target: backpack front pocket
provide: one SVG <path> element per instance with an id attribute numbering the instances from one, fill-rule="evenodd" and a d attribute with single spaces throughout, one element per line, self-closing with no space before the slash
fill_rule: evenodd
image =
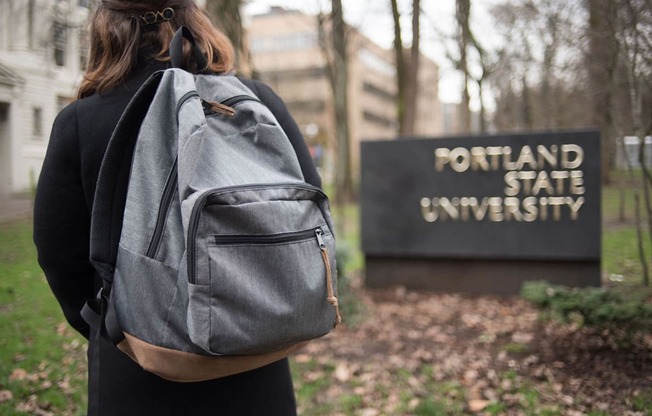
<path id="1" fill-rule="evenodd" d="M 212 191 L 191 218 L 190 225 L 196 224 L 188 254 L 188 277 L 192 292 L 189 305 L 189 323 L 196 323 L 198 328 L 189 328 L 192 340 L 212 354 L 225 355 L 260 353 L 280 349 L 299 342 L 319 337 L 329 332 L 339 318 L 336 308 L 335 285 L 334 236 L 320 206 L 322 201 L 318 190 L 302 186 L 266 186 L 239 188 L 226 193 L 222 190 Z M 208 301 L 193 296 L 200 292 L 207 293 Z"/>

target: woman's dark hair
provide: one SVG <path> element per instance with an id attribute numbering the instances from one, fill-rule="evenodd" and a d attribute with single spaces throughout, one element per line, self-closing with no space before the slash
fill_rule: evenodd
<path id="1" fill-rule="evenodd" d="M 138 59 L 169 61 L 168 46 L 176 30 L 182 25 L 188 27 L 193 34 L 199 47 L 207 58 L 207 68 L 197 68 L 191 59 L 190 46 L 186 44 L 184 48 L 185 64 L 188 69 L 198 72 L 206 70 L 216 73 L 232 71 L 234 63 L 233 47 L 227 37 L 213 26 L 207 16 L 197 6 L 193 0 L 100 0 L 91 17 L 89 34 L 90 45 L 87 69 L 78 92 L 79 98 L 107 91 L 119 84 L 133 69 Z M 171 7 L 175 15 L 170 19 L 146 25 L 141 16 L 149 12 L 159 12 Z M 149 56 L 141 55 L 149 52 Z"/>

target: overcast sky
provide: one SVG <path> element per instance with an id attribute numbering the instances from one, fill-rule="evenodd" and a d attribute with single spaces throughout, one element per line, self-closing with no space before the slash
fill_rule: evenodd
<path id="1" fill-rule="evenodd" d="M 455 10 L 455 0 L 422 0 L 421 41 L 422 51 L 440 66 L 440 99 L 444 102 L 460 102 L 461 78 L 453 69 L 450 62 L 446 57 L 446 51 L 442 41 L 442 35 L 449 35 L 455 32 L 454 14 Z M 345 17 L 348 23 L 358 28 L 365 34 L 383 47 L 391 48 L 393 39 L 393 25 L 391 15 L 390 0 L 343 0 Z M 244 13 L 251 14 L 264 13 L 272 5 L 301 10 L 308 13 L 315 13 L 330 3 L 328 0 L 251 0 Z M 472 26 L 481 42 L 497 42 L 487 10 L 497 0 L 474 0 L 472 12 Z M 404 16 L 406 32 L 410 32 L 411 6 L 409 0 L 398 0 Z M 411 39 L 411 33 L 404 33 L 404 40 L 407 44 Z"/>

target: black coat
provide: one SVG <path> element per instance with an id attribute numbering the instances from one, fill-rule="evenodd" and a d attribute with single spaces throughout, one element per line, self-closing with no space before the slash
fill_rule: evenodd
<path id="1" fill-rule="evenodd" d="M 107 93 L 94 95 L 74 102 L 60 112 L 55 121 L 37 189 L 34 216 L 34 236 L 39 262 L 67 320 L 79 332 L 89 339 L 89 415 L 291 415 L 296 413 L 293 387 L 286 359 L 260 369 L 221 379 L 198 383 L 172 383 L 146 372 L 121 352 L 91 331 L 79 314 L 85 301 L 94 297 L 101 285 L 89 260 L 90 217 L 100 165 L 112 132 L 122 112 L 140 85 L 155 71 L 165 67 L 162 63 L 155 62 L 134 72 L 122 85 Z M 287 134 L 297 154 L 306 181 L 318 187 L 321 183 L 299 129 L 282 101 L 269 87 L 259 82 L 242 80 L 269 107 Z"/>

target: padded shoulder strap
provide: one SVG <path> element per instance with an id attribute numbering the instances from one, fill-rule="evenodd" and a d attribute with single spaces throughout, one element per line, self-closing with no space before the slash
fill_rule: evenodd
<path id="1" fill-rule="evenodd" d="M 111 137 L 100 168 L 93 205 L 91 223 L 90 260 L 104 281 L 108 283 L 112 283 L 122 225 L 122 220 L 125 207 L 129 176 L 133 154 L 140 127 L 165 71 L 158 71 L 151 76 L 141 87 L 133 97 L 121 116 Z"/>

